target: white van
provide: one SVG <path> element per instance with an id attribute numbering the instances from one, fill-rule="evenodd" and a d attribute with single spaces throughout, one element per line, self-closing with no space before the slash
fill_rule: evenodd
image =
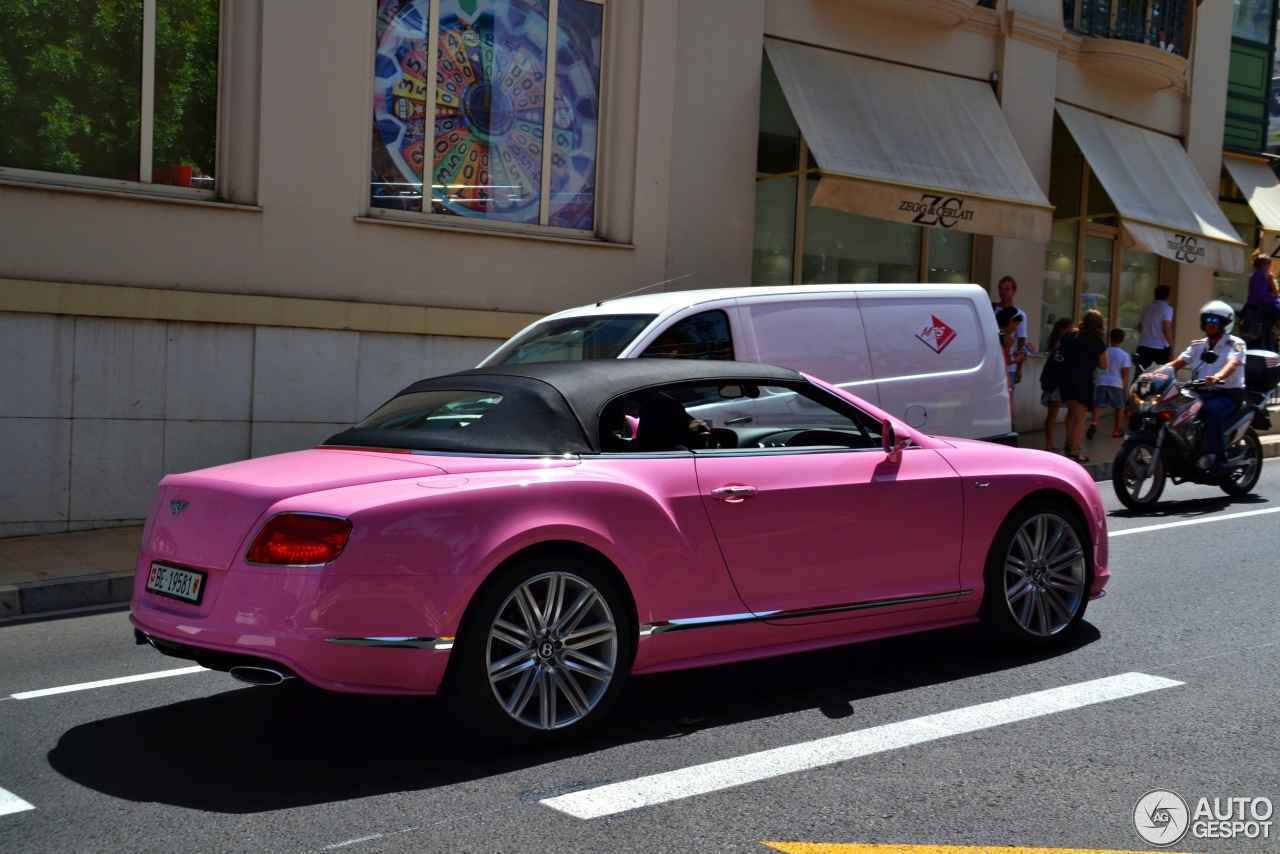
<path id="1" fill-rule="evenodd" d="M 731 359 L 777 365 L 801 371 L 844 388 L 911 425 L 933 434 L 1017 444 L 1011 431 L 1010 405 L 998 332 L 987 291 L 975 285 L 823 285 L 684 291 L 614 299 L 553 314 L 517 334 L 482 363 L 482 367 L 525 362 L 647 357 Z"/>

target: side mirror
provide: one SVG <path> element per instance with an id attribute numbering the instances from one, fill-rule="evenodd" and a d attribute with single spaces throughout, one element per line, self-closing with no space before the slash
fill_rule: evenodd
<path id="1" fill-rule="evenodd" d="M 889 458 L 889 462 L 896 464 L 901 462 L 902 451 L 911 446 L 911 439 L 909 435 L 898 437 L 893 423 L 886 419 L 881 421 L 882 441 L 882 447 Z"/>

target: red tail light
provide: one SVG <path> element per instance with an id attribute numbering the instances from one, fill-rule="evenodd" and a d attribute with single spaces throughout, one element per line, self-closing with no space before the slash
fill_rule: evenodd
<path id="1" fill-rule="evenodd" d="M 297 513 L 282 513 L 270 519 L 255 538 L 246 555 L 247 563 L 263 565 L 322 565 L 333 561 L 340 555 L 348 541 L 352 530 L 352 523 L 345 518 Z"/>

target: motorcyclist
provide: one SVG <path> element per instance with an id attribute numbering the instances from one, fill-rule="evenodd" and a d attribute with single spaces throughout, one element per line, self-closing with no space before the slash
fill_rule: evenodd
<path id="1" fill-rule="evenodd" d="M 1206 451 L 1212 458 L 1210 473 L 1216 475 L 1224 473 L 1226 466 L 1224 424 L 1239 408 L 1239 392 L 1232 391 L 1245 388 L 1245 342 L 1230 334 L 1234 326 L 1235 311 L 1223 301 L 1213 300 L 1203 306 L 1200 313 L 1200 327 L 1206 334 L 1206 338 L 1194 340 L 1179 358 L 1165 366 L 1172 369 L 1191 368 L 1194 379 L 1203 379 L 1205 384 L 1200 415 L 1206 438 Z"/>

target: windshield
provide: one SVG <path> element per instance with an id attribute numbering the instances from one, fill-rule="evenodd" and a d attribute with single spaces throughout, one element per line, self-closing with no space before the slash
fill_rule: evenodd
<path id="1" fill-rule="evenodd" d="M 472 391 L 430 391 L 404 394 L 394 398 L 357 425 L 355 429 L 437 431 L 467 427 L 482 418 L 503 399 L 503 395 Z"/>
<path id="2" fill-rule="evenodd" d="M 499 365 L 541 362 L 615 359 L 655 319 L 657 315 L 597 315 L 548 321 L 538 325 L 523 335 L 507 343 L 487 361 L 485 365 Z"/>

